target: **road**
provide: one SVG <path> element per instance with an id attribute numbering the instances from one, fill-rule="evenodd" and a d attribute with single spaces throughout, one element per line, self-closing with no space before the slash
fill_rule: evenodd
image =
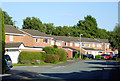
<path id="1" fill-rule="evenodd" d="M 58 80 L 64 80 L 62 81 L 69 80 L 95 80 L 99 81 L 98 80 L 102 81 L 105 80 L 105 81 L 114 80 L 116 79 L 117 80 L 119 79 L 118 75 L 120 75 L 120 71 L 119 67 L 120 63 L 118 62 L 114 62 L 112 61 L 106 62 L 106 60 L 77 60 L 73 61 L 70 61 L 63 64 L 53 65 L 49 65 L 33 66 L 17 66 L 13 67 L 10 71 L 9 70 L 5 76 L 3 76 L 3 81 L 8 79 L 13 81 L 13 80 L 17 79 L 18 80 L 34 80 L 32 81 L 39 80 L 52 80 L 52 81 L 57 79 Z"/>

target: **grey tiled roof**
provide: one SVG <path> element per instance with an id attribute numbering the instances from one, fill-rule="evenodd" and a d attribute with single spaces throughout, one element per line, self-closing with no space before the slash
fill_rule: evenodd
<path id="1" fill-rule="evenodd" d="M 90 48 L 84 48 L 82 49 L 87 50 L 98 51 L 105 51 L 101 49 L 96 49 Z"/>
<path id="2" fill-rule="evenodd" d="M 73 37 L 61 36 L 53 36 L 54 39 L 63 41 L 70 42 L 70 41 L 73 42 L 71 41 L 76 42 L 80 42 L 80 38 L 78 37 Z M 81 38 L 81 41 L 84 42 L 95 42 L 100 43 L 100 41 L 90 38 Z"/>
<path id="3" fill-rule="evenodd" d="M 5 48 L 13 48 L 11 47 L 15 48 L 13 47 L 19 47 L 21 44 L 21 42 L 16 42 L 18 43 L 7 43 L 5 44 Z"/>
<path id="4" fill-rule="evenodd" d="M 9 25 L 5 25 L 5 33 L 14 33 L 19 34 L 23 34 L 23 33 L 14 27 L 15 26 Z"/>
<path id="5" fill-rule="evenodd" d="M 33 36 L 41 36 L 50 37 L 50 35 L 48 35 L 37 30 L 33 30 L 25 29 L 20 29 L 23 31 L 27 33 L 32 35 Z"/>

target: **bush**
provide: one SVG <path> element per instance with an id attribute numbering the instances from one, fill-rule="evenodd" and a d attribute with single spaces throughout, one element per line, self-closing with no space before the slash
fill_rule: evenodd
<path id="1" fill-rule="evenodd" d="M 46 57 L 45 62 L 48 63 L 58 63 L 59 61 L 59 56 L 55 54 L 51 54 L 53 55 L 46 55 Z"/>
<path id="2" fill-rule="evenodd" d="M 45 56 L 44 52 L 28 52 L 22 51 L 19 56 L 19 63 L 25 64 L 34 63 L 36 59 L 37 60 L 43 60 L 41 61 L 45 60 Z"/>
<path id="3" fill-rule="evenodd" d="M 95 59 L 101 59 L 101 55 L 97 55 L 96 54 Z"/>
<path id="4" fill-rule="evenodd" d="M 56 50 L 57 55 L 59 55 L 60 59 L 59 60 L 64 62 L 67 61 L 67 54 L 65 50 L 61 48 L 60 48 Z"/>
<path id="5" fill-rule="evenodd" d="M 48 54 L 55 54 L 56 53 L 56 49 L 52 47 L 47 47 L 43 48 L 43 51 L 47 52 L 45 53 Z"/>
<path id="6" fill-rule="evenodd" d="M 80 50 L 78 50 L 78 58 L 80 58 Z M 81 59 L 84 59 L 83 56 L 82 52 L 81 55 Z"/>
<path id="7" fill-rule="evenodd" d="M 55 48 L 58 48 L 58 46 L 56 45 L 52 46 Z"/>

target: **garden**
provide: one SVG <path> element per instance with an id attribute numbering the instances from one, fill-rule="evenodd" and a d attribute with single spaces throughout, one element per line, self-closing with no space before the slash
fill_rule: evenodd
<path id="1" fill-rule="evenodd" d="M 61 48 L 58 48 L 55 44 L 54 47 L 47 47 L 43 48 L 42 52 L 34 52 L 22 51 L 19 56 L 19 60 L 18 64 L 13 64 L 13 66 L 18 65 L 47 65 L 58 64 L 62 63 L 67 62 L 67 54 L 65 50 Z"/>

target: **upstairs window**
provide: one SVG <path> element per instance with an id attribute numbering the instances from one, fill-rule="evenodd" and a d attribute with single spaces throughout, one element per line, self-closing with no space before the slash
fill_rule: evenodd
<path id="1" fill-rule="evenodd" d="M 91 47 L 91 44 L 89 42 L 88 47 Z"/>
<path id="2" fill-rule="evenodd" d="M 44 44 L 45 43 L 49 43 L 49 39 L 43 39 Z"/>
<path id="3" fill-rule="evenodd" d="M 36 39 L 36 43 L 39 43 L 39 39 L 37 37 Z"/>
<path id="4" fill-rule="evenodd" d="M 10 35 L 10 41 L 13 41 L 13 35 Z"/>
<path id="5" fill-rule="evenodd" d="M 93 42 L 93 47 L 95 47 L 95 44 Z"/>
<path id="6" fill-rule="evenodd" d="M 101 47 L 101 44 L 97 44 L 97 47 Z"/>
<path id="7" fill-rule="evenodd" d="M 65 46 L 67 46 L 67 42 L 65 42 Z"/>
<path id="8" fill-rule="evenodd" d="M 82 46 L 85 46 L 85 43 L 82 43 Z"/>
<path id="9" fill-rule="evenodd" d="M 77 41 L 75 44 L 75 47 L 79 47 L 79 43 Z"/>
<path id="10" fill-rule="evenodd" d="M 70 42 L 70 46 L 72 46 L 72 42 Z"/>

